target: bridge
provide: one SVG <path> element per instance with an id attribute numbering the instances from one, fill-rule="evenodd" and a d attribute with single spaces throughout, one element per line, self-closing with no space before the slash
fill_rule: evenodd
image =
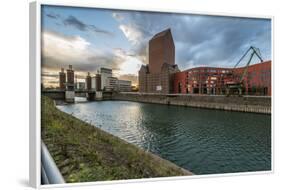
<path id="1" fill-rule="evenodd" d="M 87 90 L 75 89 L 74 91 L 70 91 L 58 89 L 45 89 L 43 90 L 42 91 L 42 95 L 44 95 L 56 100 L 62 100 L 68 102 L 74 102 L 74 98 L 77 97 L 86 97 L 88 101 L 90 101 L 101 100 L 111 98 L 113 92 L 109 91 L 99 91 Z"/>

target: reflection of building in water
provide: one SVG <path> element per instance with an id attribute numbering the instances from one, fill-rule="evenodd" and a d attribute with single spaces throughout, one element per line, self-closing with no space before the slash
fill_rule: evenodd
<path id="1" fill-rule="evenodd" d="M 149 61 L 148 65 L 142 65 L 139 71 L 139 92 L 158 93 L 169 93 L 173 92 L 173 81 L 174 73 L 180 71 L 175 63 L 175 48 L 172 35 L 170 29 L 167 29 L 153 36 L 149 43 Z"/>

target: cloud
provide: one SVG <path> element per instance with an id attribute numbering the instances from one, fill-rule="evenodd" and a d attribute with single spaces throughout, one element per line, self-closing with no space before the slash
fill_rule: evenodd
<path id="1" fill-rule="evenodd" d="M 137 73 L 138 67 L 136 67 L 141 65 L 135 64 L 136 61 L 134 57 L 131 57 L 127 52 L 120 48 L 116 48 L 111 51 L 102 51 L 92 47 L 92 44 L 83 38 L 79 36 L 69 36 L 59 33 L 51 31 L 43 31 L 42 36 L 42 79 L 43 83 L 47 86 L 54 86 L 58 81 L 58 74 L 61 68 L 67 69 L 69 65 L 72 65 L 75 71 L 75 75 L 79 79 L 84 79 L 89 71 L 92 75 L 96 74 L 98 70 L 102 67 L 110 68 L 113 69 L 113 73 L 121 79 L 131 79 L 134 84 L 138 83 L 137 82 L 136 74 L 134 75 L 129 73 Z"/>
<path id="2" fill-rule="evenodd" d="M 54 20 L 59 19 L 62 17 L 58 14 L 48 13 L 46 13 L 46 16 L 52 19 L 56 19 Z"/>
<path id="3" fill-rule="evenodd" d="M 70 26 L 84 32 L 92 32 L 96 33 L 103 34 L 110 36 L 113 36 L 113 34 L 109 31 L 101 29 L 94 25 L 86 24 L 80 20 L 75 17 L 71 15 L 62 21 L 65 26 Z"/>
<path id="4" fill-rule="evenodd" d="M 103 51 L 93 48 L 92 44 L 83 38 L 79 36 L 69 36 L 59 33 L 51 31 L 43 31 L 42 36 L 42 68 L 46 71 L 51 71 L 56 74 L 62 68 L 66 68 L 70 65 L 72 65 L 76 73 L 85 74 L 85 76 L 87 72 L 95 73 L 100 67 L 106 67 L 118 71 L 122 65 L 126 61 L 126 57 L 125 57 L 116 51 Z"/>
<path id="5" fill-rule="evenodd" d="M 143 34 L 137 27 L 130 24 L 131 25 L 120 25 L 119 27 L 122 32 L 123 32 L 126 37 L 133 45 L 137 45 L 140 44 L 142 37 L 143 39 Z"/>
<path id="6" fill-rule="evenodd" d="M 88 30 L 88 25 L 85 24 L 79 20 L 75 17 L 74 16 L 70 16 L 64 20 L 63 23 L 67 26 L 72 26 L 78 29 L 79 30 L 84 31 Z"/>
<path id="7" fill-rule="evenodd" d="M 218 66 L 233 67 L 238 60 L 248 48 L 252 45 L 260 48 L 262 54 L 265 59 L 271 59 L 271 25 L 270 20 L 263 19 L 228 17 L 212 16 L 162 13 L 138 12 L 134 12 L 126 13 L 120 12 L 118 16 L 126 18 L 126 22 L 118 20 L 120 29 L 132 45 L 131 50 L 143 63 L 147 63 L 147 46 L 149 39 L 151 39 L 153 35 L 170 27 L 174 39 L 176 51 L 176 62 L 182 70 L 194 66 Z"/>

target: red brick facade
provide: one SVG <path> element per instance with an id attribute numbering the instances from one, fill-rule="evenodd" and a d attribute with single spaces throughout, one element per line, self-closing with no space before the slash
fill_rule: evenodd
<path id="1" fill-rule="evenodd" d="M 189 69 L 181 72 L 176 73 L 174 79 L 174 93 L 191 94 L 214 94 L 218 95 L 226 93 L 226 86 L 225 84 L 229 73 L 233 72 L 234 76 L 237 76 L 236 80 L 239 80 L 239 78 L 242 74 L 244 70 L 244 67 L 235 69 L 227 68 L 201 67 Z M 271 95 L 271 61 L 267 61 L 261 63 L 255 64 L 248 67 L 247 73 L 243 80 L 245 89 L 244 88 L 243 94 L 256 95 Z"/>
<path id="2" fill-rule="evenodd" d="M 175 48 L 172 36 L 170 29 L 167 29 L 153 36 L 149 43 L 149 65 L 142 65 L 139 71 L 139 91 L 147 93 L 161 93 L 165 94 L 173 92 L 173 78 L 175 73 L 179 71 L 177 65 L 175 65 Z"/>
<path id="3" fill-rule="evenodd" d="M 65 73 L 63 68 L 61 68 L 61 72 L 59 72 L 59 85 L 60 89 L 65 90 L 66 86 L 65 88 L 66 80 L 66 73 Z"/>

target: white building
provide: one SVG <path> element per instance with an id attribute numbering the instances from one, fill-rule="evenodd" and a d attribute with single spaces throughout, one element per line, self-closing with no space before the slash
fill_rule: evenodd
<path id="1" fill-rule="evenodd" d="M 108 77 L 112 77 L 112 69 L 105 68 L 101 68 L 100 70 L 101 80 L 101 88 L 102 90 L 105 89 L 105 88 L 107 84 L 107 79 Z"/>
<path id="2" fill-rule="evenodd" d="M 123 92 L 130 92 L 132 88 L 132 83 L 131 81 L 123 80 L 118 80 L 117 83 L 117 87 L 118 91 Z"/>
<path id="3" fill-rule="evenodd" d="M 115 77 L 108 77 L 106 81 L 106 83 L 105 90 L 108 91 L 117 91 L 118 85 L 117 87 L 118 83 L 118 79 Z"/>

